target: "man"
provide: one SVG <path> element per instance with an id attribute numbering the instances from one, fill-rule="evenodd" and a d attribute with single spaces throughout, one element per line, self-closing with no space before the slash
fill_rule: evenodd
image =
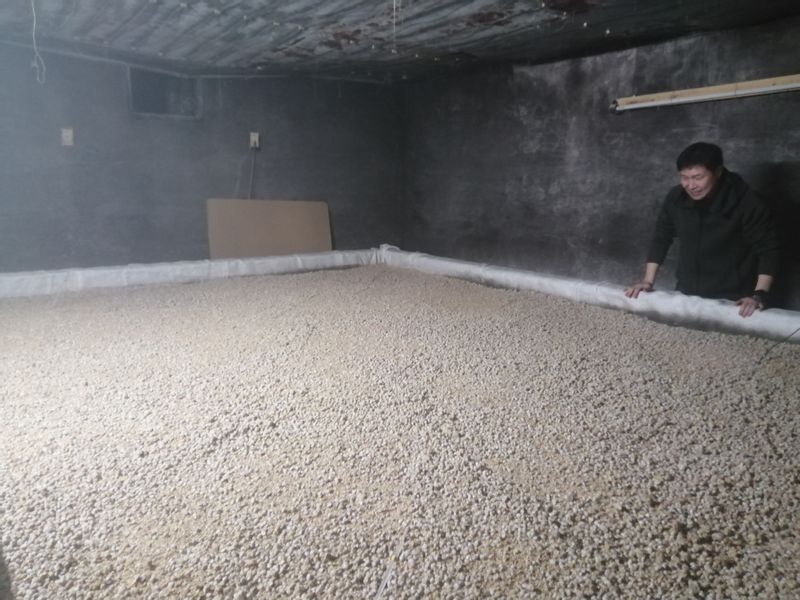
<path id="1" fill-rule="evenodd" d="M 657 272 L 674 238 L 678 237 L 680 244 L 677 271 L 677 288 L 681 293 L 711 298 L 724 298 L 736 301 L 741 317 L 747 317 L 767 307 L 769 294 L 778 264 L 779 248 L 776 232 L 768 209 L 756 197 L 742 178 L 724 167 L 722 150 L 714 144 L 699 142 L 688 146 L 677 158 L 677 168 L 680 174 L 680 184 L 669 191 L 659 213 L 649 251 L 643 280 L 624 290 L 627 297 L 636 299 L 640 292 L 652 292 Z"/>

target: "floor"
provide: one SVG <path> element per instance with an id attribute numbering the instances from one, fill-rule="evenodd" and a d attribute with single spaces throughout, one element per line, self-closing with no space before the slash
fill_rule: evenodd
<path id="1" fill-rule="evenodd" d="M 331 272 L 235 279 L 0 301 L 0 593 L 22 598 L 373 598 L 692 597 L 798 597 L 800 590 L 800 345 L 672 327 L 628 314 L 534 293 L 504 290 L 377 265 Z"/>

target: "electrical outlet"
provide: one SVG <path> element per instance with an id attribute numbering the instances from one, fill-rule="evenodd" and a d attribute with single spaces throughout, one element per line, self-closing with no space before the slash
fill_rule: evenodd
<path id="1" fill-rule="evenodd" d="M 249 149 L 260 149 L 260 136 L 259 132 L 250 132 L 250 136 Z"/>
<path id="2" fill-rule="evenodd" d="M 74 133 L 72 128 L 61 128 L 61 145 L 65 147 L 70 147 L 74 146 Z"/>

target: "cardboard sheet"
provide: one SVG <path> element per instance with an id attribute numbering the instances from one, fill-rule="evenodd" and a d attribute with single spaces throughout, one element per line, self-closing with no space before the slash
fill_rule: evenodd
<path id="1" fill-rule="evenodd" d="M 222 199 L 208 199 L 207 204 L 209 247 L 210 259 L 271 256 L 302 253 L 323 252 L 332 250 L 328 205 L 324 202 L 304 201 Z"/>

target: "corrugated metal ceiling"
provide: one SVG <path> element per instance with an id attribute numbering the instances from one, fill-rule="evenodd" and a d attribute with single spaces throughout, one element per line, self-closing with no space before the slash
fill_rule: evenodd
<path id="1" fill-rule="evenodd" d="M 14 0 L 0 5 L 0 41 L 30 45 L 34 33 L 33 15 L 36 11 L 36 35 L 41 48 L 109 58 L 193 74 L 278 74 L 300 72 L 324 76 L 386 80 L 415 76 L 432 70 L 494 60 L 538 62 L 605 51 L 702 31 L 747 25 L 800 13 L 799 0 L 480 0 L 290 0 Z"/>

